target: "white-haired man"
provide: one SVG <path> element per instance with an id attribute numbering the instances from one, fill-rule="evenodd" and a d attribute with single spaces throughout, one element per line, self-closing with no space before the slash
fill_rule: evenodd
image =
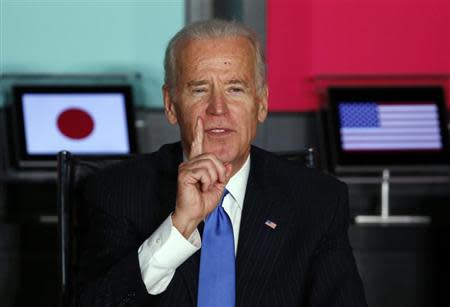
<path id="1" fill-rule="evenodd" d="M 180 127 L 181 142 L 164 146 L 158 151 L 108 169 L 94 177 L 87 186 L 86 194 L 91 214 L 90 228 L 86 237 L 79 277 L 79 304 L 86 306 L 366 306 L 364 292 L 347 237 L 349 218 L 346 187 L 335 179 L 287 162 L 251 145 L 259 125 L 267 116 L 267 90 L 264 58 L 260 44 L 251 30 L 237 23 L 213 20 L 189 25 L 174 36 L 168 45 L 165 62 L 166 79 L 163 88 L 165 112 L 169 122 Z"/>

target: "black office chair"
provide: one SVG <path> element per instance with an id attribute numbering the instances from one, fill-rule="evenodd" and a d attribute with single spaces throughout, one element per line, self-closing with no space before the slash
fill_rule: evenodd
<path id="1" fill-rule="evenodd" d="M 78 242 L 78 235 L 83 227 L 82 223 L 86 223 L 88 219 L 86 215 L 87 210 L 82 208 L 82 192 L 87 178 L 96 172 L 106 167 L 132 157 L 132 155 L 128 156 L 124 156 L 120 159 L 102 157 L 82 158 L 74 156 L 69 151 L 61 151 L 57 157 L 57 185 L 58 227 L 58 239 L 59 247 L 58 254 L 59 264 L 60 307 L 68 307 L 73 301 L 75 283 L 74 274 L 77 271 L 79 251 L 77 248 Z M 302 151 L 280 152 L 276 154 L 295 163 L 302 164 L 311 168 L 315 167 L 315 156 L 313 148 Z"/>
<path id="2" fill-rule="evenodd" d="M 70 306 L 74 292 L 75 281 L 72 275 L 76 271 L 78 264 L 78 251 L 77 247 L 78 243 L 78 234 L 82 223 L 87 221 L 86 210 L 82 210 L 82 192 L 85 182 L 88 177 L 101 169 L 129 158 L 133 156 L 124 156 L 120 158 L 107 158 L 103 157 L 82 158 L 74 156 L 69 151 L 60 151 L 57 157 L 57 196 L 58 218 L 58 255 L 60 298 L 60 306 Z"/>
<path id="3" fill-rule="evenodd" d="M 313 168 L 317 167 L 317 163 L 316 158 L 315 149 L 311 147 L 308 148 L 304 150 L 295 151 L 275 152 L 275 154 L 281 157 L 298 164 L 303 165 L 304 165 L 309 168 Z"/>

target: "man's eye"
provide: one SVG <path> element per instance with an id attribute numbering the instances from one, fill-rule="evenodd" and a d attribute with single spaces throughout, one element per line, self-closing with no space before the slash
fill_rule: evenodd
<path id="1" fill-rule="evenodd" d="M 236 94 L 244 92 L 244 90 L 242 88 L 238 87 L 231 87 L 229 90 L 231 93 Z"/>
<path id="2" fill-rule="evenodd" d="M 193 90 L 192 88 L 192 93 L 198 95 L 198 94 L 202 94 L 206 92 L 206 89 L 204 88 L 194 88 Z"/>

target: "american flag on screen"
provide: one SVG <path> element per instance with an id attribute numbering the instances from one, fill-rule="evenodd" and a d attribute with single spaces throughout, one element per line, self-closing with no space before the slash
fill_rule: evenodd
<path id="1" fill-rule="evenodd" d="M 339 105 L 340 127 L 341 141 L 343 150 L 348 151 L 381 151 L 404 150 L 438 150 L 442 148 L 441 138 L 437 106 L 432 103 L 405 103 L 399 104 L 367 102 L 344 102 Z"/>

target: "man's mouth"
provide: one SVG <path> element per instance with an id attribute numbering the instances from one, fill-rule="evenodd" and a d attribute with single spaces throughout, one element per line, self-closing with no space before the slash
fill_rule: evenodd
<path id="1" fill-rule="evenodd" d="M 233 130 L 226 128 L 213 128 L 209 129 L 206 129 L 205 132 L 207 135 L 214 136 L 224 136 L 228 135 L 233 132 Z"/>

